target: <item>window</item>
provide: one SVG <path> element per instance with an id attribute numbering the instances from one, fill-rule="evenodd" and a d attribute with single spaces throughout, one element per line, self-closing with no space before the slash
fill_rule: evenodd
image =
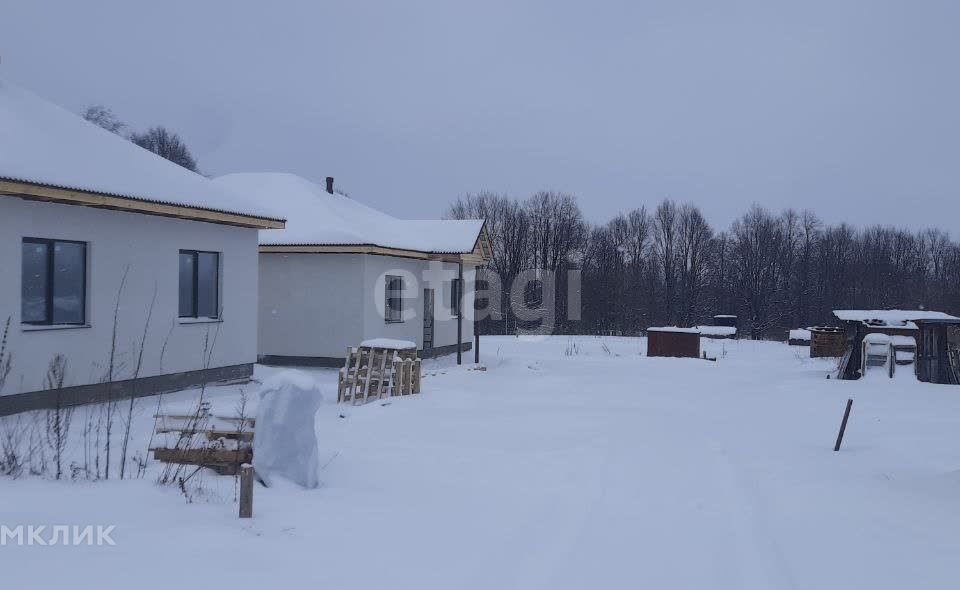
<path id="1" fill-rule="evenodd" d="M 45 325 L 81 325 L 85 323 L 86 299 L 86 244 L 82 242 L 33 238 L 23 238 L 22 245 L 21 322 L 26 324 Z"/>
<path id="2" fill-rule="evenodd" d="M 401 277 L 387 275 L 385 282 L 385 321 L 389 323 L 402 322 L 402 305 L 403 281 Z"/>
<path id="3" fill-rule="evenodd" d="M 462 301 L 462 279 L 457 278 L 451 281 L 451 312 L 454 317 L 458 317 L 461 315 Z"/>
<path id="4" fill-rule="evenodd" d="M 187 250 L 181 250 L 179 254 L 179 317 L 184 318 L 201 318 L 214 319 L 219 318 L 219 253 Z"/>

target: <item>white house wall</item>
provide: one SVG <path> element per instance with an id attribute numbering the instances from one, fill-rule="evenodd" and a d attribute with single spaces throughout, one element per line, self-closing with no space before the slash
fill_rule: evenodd
<path id="1" fill-rule="evenodd" d="M 414 341 L 420 349 L 423 345 L 423 322 L 424 288 L 433 288 L 435 301 L 434 348 L 456 345 L 457 339 L 457 318 L 450 312 L 450 281 L 457 277 L 457 264 L 434 262 L 394 257 L 369 255 L 365 257 L 364 280 L 366 295 L 364 305 L 364 338 L 390 338 Z M 404 322 L 386 323 L 382 312 L 385 296 L 385 279 L 386 275 L 398 275 L 404 277 Z M 473 306 L 473 267 L 464 266 L 464 281 L 467 286 L 464 299 L 463 336 L 461 342 L 473 342 L 472 310 Z"/>
<path id="2" fill-rule="evenodd" d="M 145 346 L 140 377 L 147 377 L 252 363 L 256 361 L 257 266 L 257 230 L 86 207 L 29 201 L 0 194 L 0 324 L 11 318 L 8 348 L 12 354 L 12 369 L 2 395 L 42 390 L 49 361 L 58 353 L 67 357 L 66 387 L 99 383 L 107 372 L 118 292 L 125 270 L 127 275 L 119 303 L 115 381 L 132 378 L 136 362 L 136 351 L 155 291 L 156 300 Z M 21 244 L 24 237 L 83 241 L 87 243 L 86 327 L 34 329 L 21 324 Z M 221 252 L 220 290 L 222 321 L 192 323 L 178 318 L 179 267 L 178 256 L 180 248 Z M 204 342 L 208 335 L 213 343 L 208 367 L 203 360 Z"/>
<path id="3" fill-rule="evenodd" d="M 343 358 L 347 346 L 358 344 L 362 337 L 363 254 L 292 254 L 270 253 L 260 255 L 259 355 L 268 356 Z"/>
<path id="4" fill-rule="evenodd" d="M 287 357 L 286 363 L 296 364 L 296 357 L 334 359 L 343 358 L 347 348 L 370 338 L 389 338 L 414 341 L 420 349 L 423 344 L 423 288 L 435 288 L 435 313 L 434 348 L 452 346 L 457 342 L 457 319 L 451 314 L 449 303 L 450 280 L 457 276 L 457 265 L 388 256 L 356 254 L 262 253 L 260 260 L 259 354 L 265 357 Z M 405 322 L 385 323 L 383 311 L 385 300 L 385 276 L 398 274 L 404 277 L 405 289 L 404 308 Z M 464 266 L 464 281 L 467 286 L 464 298 L 463 343 L 473 342 L 473 324 L 472 320 L 474 267 Z"/>

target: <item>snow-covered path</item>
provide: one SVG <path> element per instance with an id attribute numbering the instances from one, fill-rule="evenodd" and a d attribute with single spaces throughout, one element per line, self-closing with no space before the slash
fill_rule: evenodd
<path id="1" fill-rule="evenodd" d="M 61 484 L 32 480 L 0 482 L 1 522 L 48 523 L 116 523 L 116 547 L 2 547 L 0 553 L 3 576 L 15 582 L 73 583 L 106 571 L 111 579 L 136 574 L 140 588 L 165 588 L 181 580 L 246 588 L 272 583 L 323 588 L 755 588 L 946 588 L 955 586 L 955 532 L 960 526 L 960 396 L 953 388 L 893 380 L 853 383 L 824 379 L 830 363 L 803 358 L 796 349 L 768 342 L 706 342 L 719 361 L 644 358 L 638 339 L 578 338 L 578 354 L 566 355 L 570 338 L 544 339 L 488 338 L 483 343 L 484 372 L 435 363 L 424 383 L 424 395 L 356 407 L 325 406 L 317 423 L 326 459 L 321 490 L 306 492 L 287 486 L 257 491 L 255 520 L 247 523 L 234 519 L 235 505 L 221 500 L 186 505 L 175 491 L 158 489 L 149 480 L 103 484 Z M 856 400 L 842 453 L 831 450 L 847 396 Z"/>

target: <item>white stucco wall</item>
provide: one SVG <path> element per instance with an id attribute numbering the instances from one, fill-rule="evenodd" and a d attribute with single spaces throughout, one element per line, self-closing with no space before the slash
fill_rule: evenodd
<path id="1" fill-rule="evenodd" d="M 260 275 L 259 341 L 258 348 L 259 355 L 314 357 L 343 357 L 347 346 L 354 346 L 362 340 L 362 273 L 363 256 L 358 254 L 290 254 L 270 253 L 260 255 L 259 263 Z"/>
<path id="2" fill-rule="evenodd" d="M 260 255 L 260 333 L 259 354 L 264 355 L 343 358 L 346 348 L 367 339 L 380 337 L 414 341 L 421 348 L 423 343 L 423 288 L 435 288 L 435 314 L 434 347 L 449 346 L 456 344 L 457 322 L 449 307 L 450 280 L 457 276 L 457 265 L 386 256 L 350 254 L 272 254 Z M 405 277 L 404 322 L 388 323 L 384 320 L 384 280 L 388 274 Z M 462 342 L 473 342 L 473 324 L 472 320 L 474 267 L 464 266 L 465 293 Z"/>
<path id="3" fill-rule="evenodd" d="M 61 352 L 68 360 L 66 386 L 99 383 L 106 372 L 110 352 L 117 294 L 125 268 L 129 271 L 120 301 L 117 325 L 117 380 L 132 378 L 136 360 L 136 343 L 140 341 L 150 304 L 156 288 L 156 301 L 145 347 L 141 377 L 204 369 L 202 357 L 206 333 L 216 337 L 209 367 L 254 363 L 256 359 L 257 267 L 257 230 L 69 205 L 33 202 L 0 194 L 0 323 L 11 317 L 9 348 L 13 354 L 12 369 L 2 395 L 44 389 L 43 379 L 51 358 Z M 21 244 L 24 237 L 85 241 L 87 245 L 87 327 L 33 329 L 20 323 L 21 295 Z M 221 252 L 221 321 L 193 323 L 178 318 L 178 256 L 180 248 Z"/>
<path id="4" fill-rule="evenodd" d="M 457 343 L 457 320 L 450 307 L 450 281 L 457 277 L 457 264 L 451 263 L 429 262 L 411 259 L 372 255 L 366 257 L 364 268 L 364 282 L 366 294 L 364 306 L 364 338 L 393 338 L 413 341 L 422 349 L 423 343 L 424 288 L 434 288 L 434 347 L 451 346 Z M 385 323 L 382 313 L 384 294 L 384 280 L 387 275 L 398 275 L 404 277 L 404 321 L 399 323 Z M 472 310 L 473 306 L 473 267 L 464 266 L 465 293 L 464 300 L 463 338 L 460 342 L 473 342 Z"/>

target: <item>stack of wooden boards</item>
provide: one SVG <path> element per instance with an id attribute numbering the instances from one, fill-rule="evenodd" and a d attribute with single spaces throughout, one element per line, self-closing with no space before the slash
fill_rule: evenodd
<path id="1" fill-rule="evenodd" d="M 236 475 L 242 464 L 252 462 L 255 419 L 250 417 L 213 416 L 209 410 L 209 404 L 202 404 L 194 414 L 155 414 L 156 425 L 155 433 L 166 439 L 166 445 L 150 448 L 156 460 L 167 464 L 194 465 L 211 469 L 221 475 Z"/>
<path id="2" fill-rule="evenodd" d="M 416 355 L 416 349 L 401 349 L 371 346 L 360 346 L 348 348 L 344 367 L 339 371 L 338 390 L 338 402 L 364 403 L 387 396 L 407 395 L 420 393 L 421 369 L 421 361 Z"/>

